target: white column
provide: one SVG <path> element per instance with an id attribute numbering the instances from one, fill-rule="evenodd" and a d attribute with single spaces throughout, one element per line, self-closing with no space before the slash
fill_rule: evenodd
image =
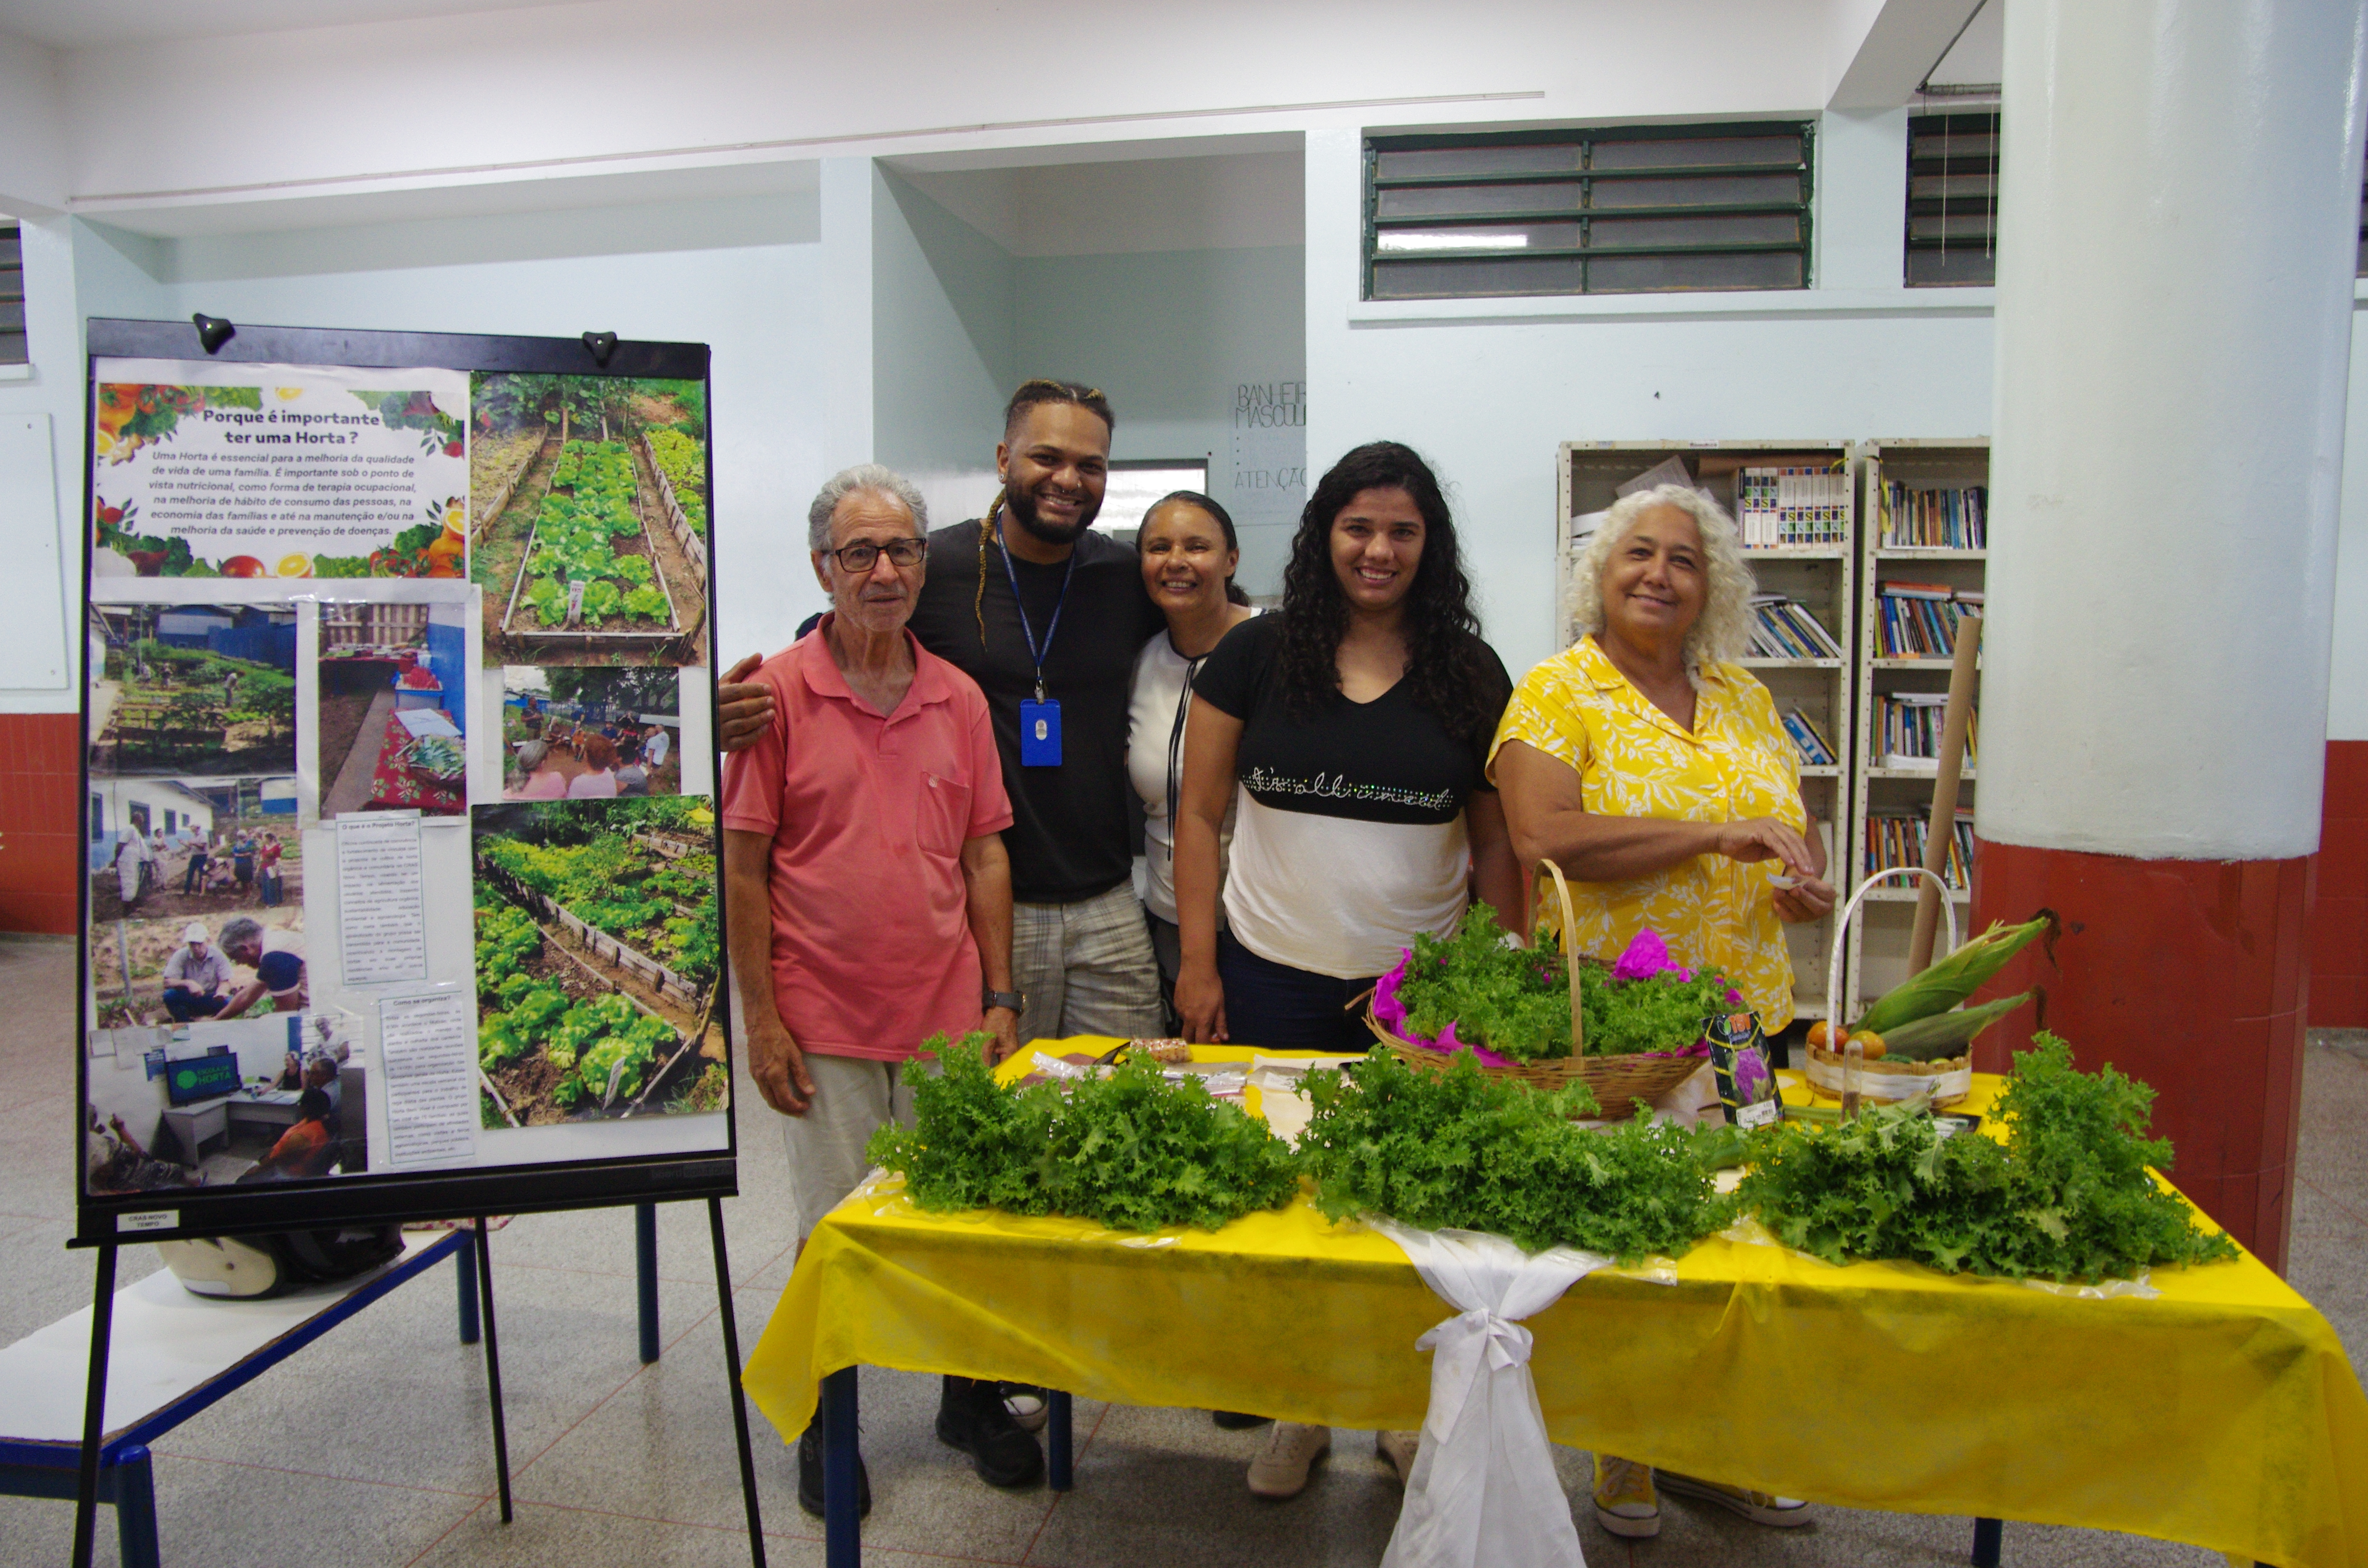
<path id="1" fill-rule="evenodd" d="M 2011 0 L 2006 20 L 1991 522 L 1979 829 L 1987 841 L 2146 858 L 2255 859 L 2305 856 L 2317 846 L 2335 536 L 2362 165 L 2363 0 Z"/>

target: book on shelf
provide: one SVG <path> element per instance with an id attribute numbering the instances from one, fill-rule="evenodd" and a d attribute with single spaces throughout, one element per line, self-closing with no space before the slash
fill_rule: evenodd
<path id="1" fill-rule="evenodd" d="M 1987 488 L 1980 486 L 1918 490 L 1896 482 L 1883 483 L 1876 494 L 1878 548 L 1987 549 Z"/>
<path id="2" fill-rule="evenodd" d="M 1748 467 L 1737 474 L 1736 520 L 1746 549 L 1833 545 L 1846 542 L 1850 517 L 1849 476 L 1833 468 L 1780 467 Z"/>
<path id="3" fill-rule="evenodd" d="M 1953 654 L 1957 624 L 1962 616 L 1981 614 L 1981 598 L 1977 590 L 1970 599 L 1945 585 L 1887 580 L 1877 583 L 1875 629 L 1879 658 L 1951 658 Z"/>
<path id="4" fill-rule="evenodd" d="M 1881 767 L 1937 768 L 1937 759 L 1945 722 L 1946 693 L 1878 693 L 1873 699 L 1873 750 Z M 1967 767 L 1976 765 L 1978 745 L 1978 703 L 1969 713 L 1964 763 Z"/>
<path id="5" fill-rule="evenodd" d="M 1799 762 L 1808 766 L 1834 766 L 1839 758 L 1822 727 L 1796 706 L 1782 716 L 1782 722 L 1799 755 Z"/>
<path id="6" fill-rule="evenodd" d="M 1756 595 L 1751 601 L 1752 622 L 1748 655 L 1767 658 L 1841 658 L 1841 645 L 1809 609 L 1783 595 Z"/>
<path id="7" fill-rule="evenodd" d="M 1930 825 L 1928 807 L 1908 811 L 1884 811 L 1868 814 L 1863 855 L 1865 873 L 1871 876 L 1888 869 L 1919 867 L 1924 865 Z M 1941 876 L 1952 890 L 1962 891 L 1970 888 L 1969 868 L 1974 855 L 1974 812 L 1969 808 L 1958 808 Z"/>

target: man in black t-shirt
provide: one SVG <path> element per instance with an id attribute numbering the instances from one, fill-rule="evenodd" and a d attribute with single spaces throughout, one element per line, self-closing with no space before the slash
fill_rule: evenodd
<path id="1" fill-rule="evenodd" d="M 1128 782 L 1124 767 L 1132 665 L 1144 643 L 1166 624 L 1143 587 L 1135 552 L 1090 528 L 1103 497 L 1114 417 L 1099 392 L 1075 383 L 1035 380 L 1011 398 L 996 459 L 1004 488 L 984 518 L 932 531 L 925 582 L 908 626 L 924 647 L 971 675 L 987 697 L 1016 821 L 1004 835 L 1013 874 L 1015 982 L 1023 994 L 1019 1040 L 1087 1034 L 1129 1038 L 1159 1034 L 1162 1016 L 1156 970 L 1140 903 L 1133 895 Z M 739 667 L 725 674 L 721 745 L 735 750 L 766 722 L 760 688 L 734 684 Z"/>

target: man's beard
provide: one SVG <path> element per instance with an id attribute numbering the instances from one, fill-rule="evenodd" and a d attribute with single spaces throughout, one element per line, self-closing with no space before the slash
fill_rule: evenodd
<path id="1" fill-rule="evenodd" d="M 1076 522 L 1065 526 L 1048 523 L 1038 515 L 1032 498 L 1013 488 L 1007 488 L 1004 504 L 1015 520 L 1036 539 L 1052 545 L 1072 545 L 1091 527 L 1099 511 L 1099 498 L 1089 498 L 1083 504 Z"/>

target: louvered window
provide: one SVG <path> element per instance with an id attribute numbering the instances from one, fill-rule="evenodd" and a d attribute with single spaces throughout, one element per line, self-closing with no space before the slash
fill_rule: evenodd
<path id="1" fill-rule="evenodd" d="M 11 221 L 0 218 L 0 364 L 25 364 L 28 359 L 20 226 Z"/>
<path id="2" fill-rule="evenodd" d="M 1994 110 L 1911 117 L 1909 122 L 1905 265 L 1905 280 L 1909 287 L 1994 284 L 1998 179 L 1999 114 Z"/>
<path id="3" fill-rule="evenodd" d="M 1813 156 L 1813 125 L 1788 121 L 1624 127 L 1480 134 L 1369 137 L 1366 151 L 1366 296 L 1372 300 L 1722 290 L 1790 290 L 1808 287 Z"/>

